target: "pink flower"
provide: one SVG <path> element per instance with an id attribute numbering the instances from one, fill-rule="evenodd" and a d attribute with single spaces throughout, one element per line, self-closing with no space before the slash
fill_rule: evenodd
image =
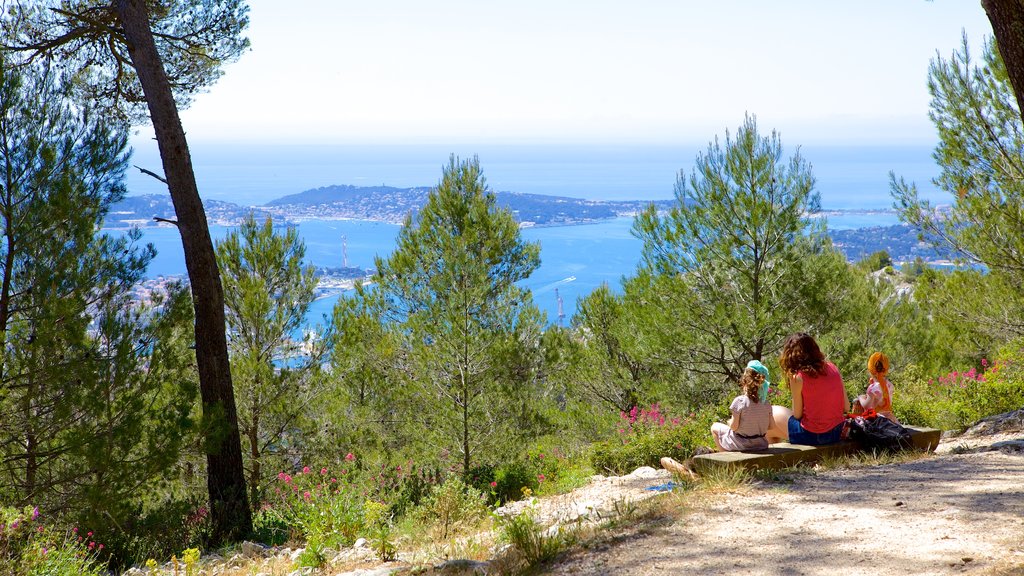
<path id="1" fill-rule="evenodd" d="M 37 505 L 33 510 L 31 516 L 31 520 L 36 520 L 39 516 L 39 509 Z"/>
<path id="2" fill-rule="evenodd" d="M 537 479 L 541 482 L 545 481 L 546 478 L 544 474 L 538 474 Z"/>
<path id="3" fill-rule="evenodd" d="M 302 470 L 303 475 L 304 474 L 308 474 L 310 473 L 310 469 L 308 466 L 304 466 Z"/>
<path id="4" fill-rule="evenodd" d="M 351 461 L 355 460 L 355 455 L 351 452 L 346 454 L 345 459 L 347 461 Z"/>
<path id="5" fill-rule="evenodd" d="M 326 475 L 328 473 L 328 469 L 325 467 L 320 470 L 320 474 L 322 475 Z"/>
<path id="6" fill-rule="evenodd" d="M 539 453 L 538 456 L 539 459 L 543 459 L 544 458 L 544 454 L 543 453 Z"/>
<path id="7" fill-rule="evenodd" d="M 96 543 L 91 541 L 88 546 L 90 549 L 94 549 L 96 545 Z"/>
<path id="8" fill-rule="evenodd" d="M 330 480 L 331 483 L 337 483 L 337 479 L 332 477 Z"/>
<path id="9" fill-rule="evenodd" d="M 308 501 L 311 499 L 311 495 L 309 491 L 305 491 L 303 494 L 304 499 L 307 501 Z"/>
<path id="10" fill-rule="evenodd" d="M 492 481 L 490 484 L 490 485 L 492 488 L 496 488 L 497 487 L 497 483 L 496 481 Z"/>

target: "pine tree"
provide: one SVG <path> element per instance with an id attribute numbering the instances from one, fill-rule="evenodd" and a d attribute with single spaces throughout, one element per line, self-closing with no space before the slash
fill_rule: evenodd
<path id="1" fill-rule="evenodd" d="M 305 247 L 294 226 L 278 234 L 269 218 L 260 226 L 251 214 L 217 246 L 225 287 L 225 299 L 234 386 L 238 401 L 240 431 L 248 444 L 249 484 L 252 503 L 260 502 L 258 487 L 263 484 L 265 459 L 289 444 L 284 437 L 306 411 L 317 394 L 317 370 L 324 354 L 324 340 L 309 332 L 299 340 L 296 333 L 302 329 L 309 308 L 314 299 L 317 280 L 313 267 L 304 263 Z"/>
<path id="2" fill-rule="evenodd" d="M 824 234 L 824 223 L 807 216 L 820 208 L 811 167 L 798 151 L 786 160 L 778 133 L 760 136 L 755 119 L 748 116 L 733 138 L 727 133 L 723 144 L 716 139 L 698 158 L 689 179 L 681 172 L 676 184 L 676 205 L 663 217 L 652 206 L 637 217 L 633 233 L 644 242 L 640 274 L 626 283 L 626 294 L 643 294 L 648 307 L 660 312 L 660 319 L 636 326 L 658 344 L 660 361 L 691 374 L 717 376 L 721 382 L 736 381 L 748 359 L 764 360 L 777 353 L 786 334 L 803 330 L 823 337 L 846 321 L 845 295 L 851 280 L 849 267 Z"/>
<path id="3" fill-rule="evenodd" d="M 526 279 L 539 265 L 539 245 L 524 242 L 511 212 L 498 208 L 482 174 L 478 159 L 460 161 L 452 156 L 439 184 L 432 190 L 424 207 L 414 216 L 408 216 L 391 257 L 377 259 L 375 279 L 384 305 L 384 317 L 399 322 L 409 353 L 411 379 L 419 405 L 408 417 L 434 447 L 458 456 L 464 472 L 468 472 L 479 452 L 505 449 L 526 431 L 522 425 L 533 417 L 531 402 L 541 402 L 536 379 L 542 318 L 528 292 L 516 283 Z"/>

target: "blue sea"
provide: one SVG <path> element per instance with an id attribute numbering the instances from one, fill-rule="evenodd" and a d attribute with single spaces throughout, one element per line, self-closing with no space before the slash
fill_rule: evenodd
<path id="1" fill-rule="evenodd" d="M 412 186 L 435 185 L 451 152 L 466 157 L 477 153 L 490 186 L 497 190 L 599 199 L 670 199 L 679 170 L 690 172 L 698 147 L 619 147 L 491 146 L 463 150 L 432 147 L 267 146 L 207 147 L 200 145 L 191 149 L 202 197 L 258 206 L 282 196 L 333 184 Z M 560 297 L 566 321 L 575 313 L 577 300 L 606 282 L 615 289 L 623 276 L 633 274 L 639 262 L 641 243 L 631 235 L 632 218 L 621 218 L 594 224 L 522 229 L 524 239 L 541 243 L 541 266 L 525 283 L 551 323 L 557 323 Z M 800 153 L 812 164 L 824 209 L 854 211 L 885 209 L 891 207 L 888 184 L 890 170 L 919 185 L 923 195 L 940 204 L 949 200 L 928 183 L 939 172 L 926 147 L 803 147 Z M 359 221 L 305 221 L 299 226 L 310 264 L 343 266 L 342 237 L 347 245 L 347 265 L 372 268 L 374 257 L 389 255 L 400 227 L 396 225 Z M 153 243 L 159 254 L 150 267 L 149 276 L 184 274 L 184 261 L 177 232 L 174 228 L 145 228 L 143 241 Z M 831 230 L 897 224 L 896 215 L 851 212 L 828 217 Z M 130 194 L 165 193 L 157 181 L 134 173 L 128 180 Z M 150 169 L 160 164 L 154 150 L 139 149 L 132 163 Z M 333 308 L 334 298 L 316 301 L 308 317 L 315 324 Z M 222 226 L 210 227 L 216 241 L 229 231 Z"/>

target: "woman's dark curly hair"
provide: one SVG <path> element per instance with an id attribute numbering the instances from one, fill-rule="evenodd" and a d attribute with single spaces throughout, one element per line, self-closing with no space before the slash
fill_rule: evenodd
<path id="1" fill-rule="evenodd" d="M 783 346 L 779 361 L 782 371 L 790 376 L 801 372 L 812 377 L 820 376 L 825 371 L 825 358 L 814 338 L 805 333 L 795 333 L 788 337 Z"/>

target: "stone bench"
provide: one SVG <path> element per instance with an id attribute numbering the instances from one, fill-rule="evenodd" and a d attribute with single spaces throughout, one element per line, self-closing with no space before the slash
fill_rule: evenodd
<path id="1" fill-rule="evenodd" d="M 863 450 L 861 445 L 854 441 L 846 441 L 835 444 L 822 446 L 811 446 L 783 443 L 771 444 L 767 450 L 743 452 L 719 452 L 695 456 L 692 460 L 692 467 L 696 473 L 701 474 L 719 467 L 735 466 L 750 469 L 777 469 L 789 467 L 804 462 L 815 462 L 828 457 L 834 457 L 851 454 Z M 929 428 L 906 426 L 910 431 L 914 448 L 927 451 L 934 451 L 938 444 L 941 436 L 941 430 Z"/>

